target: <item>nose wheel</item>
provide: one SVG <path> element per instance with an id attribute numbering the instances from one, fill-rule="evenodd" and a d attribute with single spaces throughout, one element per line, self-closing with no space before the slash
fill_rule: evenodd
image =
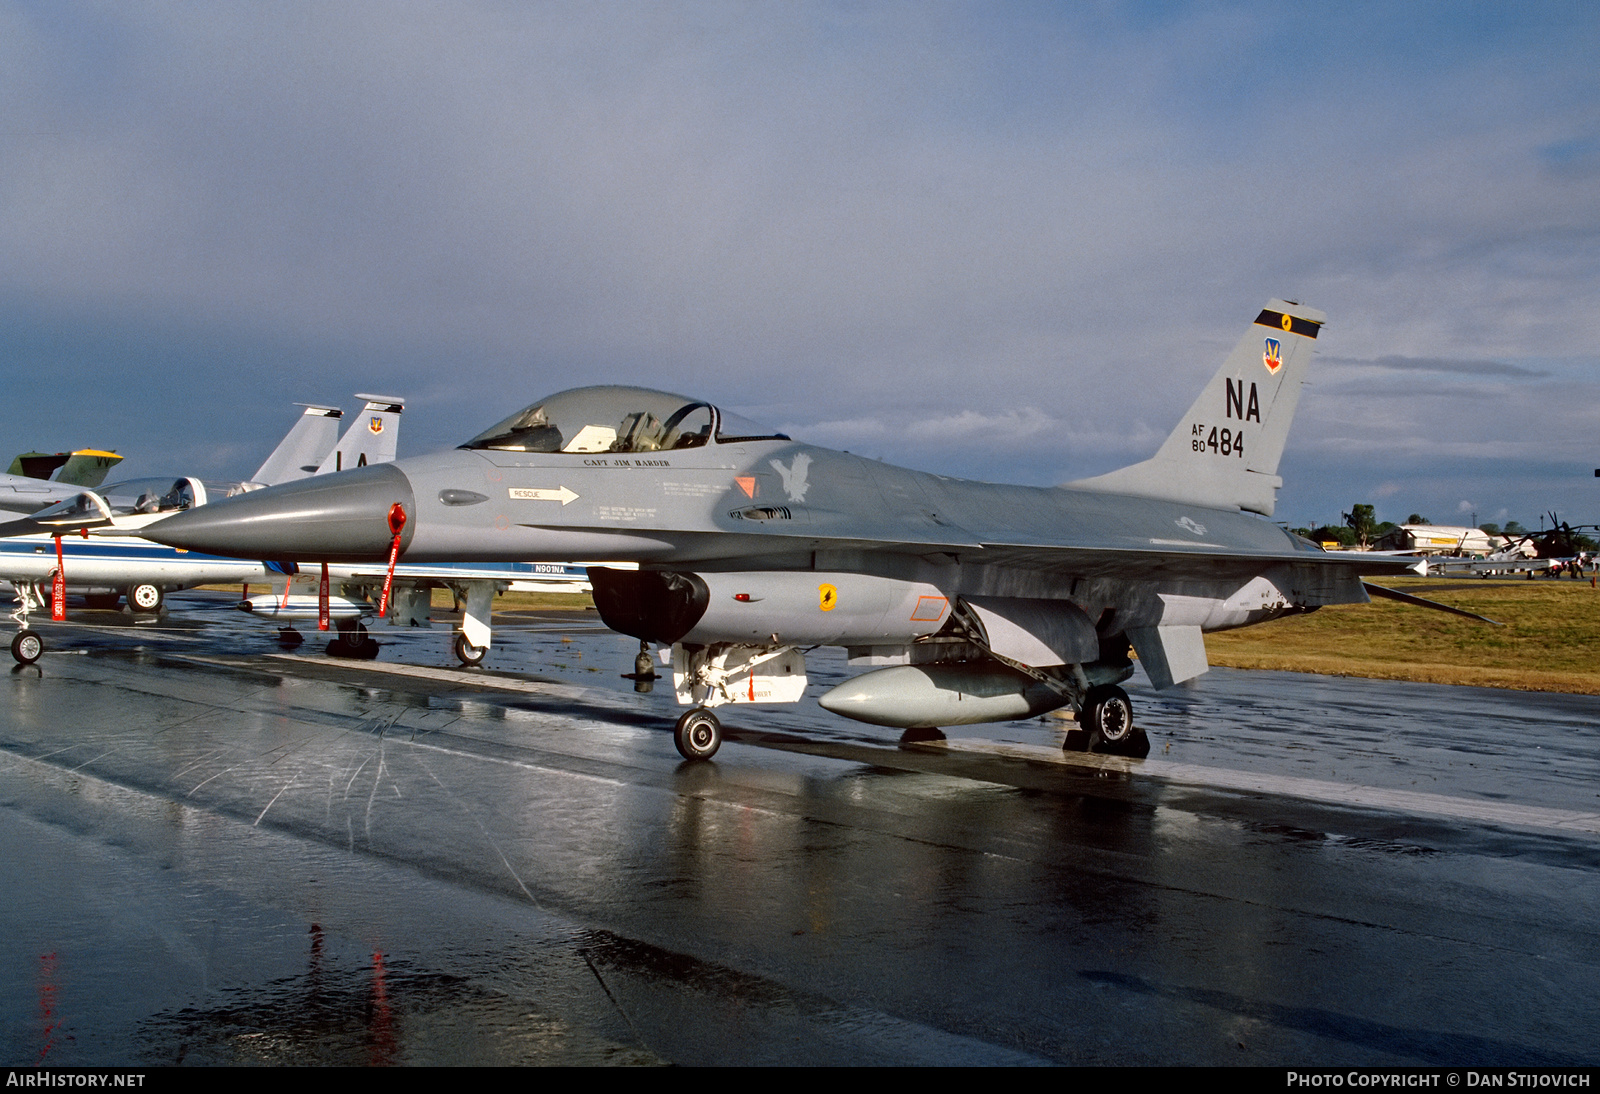
<path id="1" fill-rule="evenodd" d="M 20 665 L 34 664 L 42 654 L 44 646 L 41 636 L 36 632 L 25 629 L 16 634 L 11 643 L 11 651 L 14 658 Z"/>
<path id="2" fill-rule="evenodd" d="M 697 708 L 687 712 L 677 721 L 674 731 L 674 743 L 680 754 L 687 760 L 703 760 L 711 758 L 719 749 L 721 742 L 721 729 L 719 720 L 709 711 L 703 708 Z"/>
<path id="3" fill-rule="evenodd" d="M 472 667 L 480 665 L 486 657 L 487 647 L 478 647 L 471 644 L 464 633 L 458 633 L 455 637 L 453 643 L 454 652 L 459 661 L 465 666 Z"/>

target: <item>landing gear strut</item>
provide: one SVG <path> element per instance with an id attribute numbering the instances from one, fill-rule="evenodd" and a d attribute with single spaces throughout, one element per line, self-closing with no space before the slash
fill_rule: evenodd
<path id="1" fill-rule="evenodd" d="M 45 648 L 41 635 L 29 629 L 28 618 L 30 613 L 45 602 L 38 584 L 30 582 L 12 582 L 16 598 L 16 607 L 10 614 L 10 618 L 19 629 L 11 641 L 11 654 L 20 666 L 36 663 Z"/>
<path id="2" fill-rule="evenodd" d="M 721 728 L 718 719 L 710 711 L 703 708 L 695 708 L 682 715 L 674 727 L 674 743 L 679 752 L 686 760 L 703 760 L 711 758 L 721 745 Z"/>

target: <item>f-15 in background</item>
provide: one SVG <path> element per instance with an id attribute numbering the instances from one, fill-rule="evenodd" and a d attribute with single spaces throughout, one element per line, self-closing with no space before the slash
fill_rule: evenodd
<path id="1" fill-rule="evenodd" d="M 0 476 L 0 521 L 34 512 L 64 500 L 82 489 L 98 487 L 112 468 L 124 458 L 112 451 L 83 449 L 64 453 L 23 452 L 14 458 L 7 473 Z"/>
<path id="2" fill-rule="evenodd" d="M 564 391 L 519 410 L 454 450 L 264 490 L 162 520 L 144 531 L 157 542 L 215 553 L 316 562 L 380 562 L 396 548 L 405 563 L 615 558 L 639 569 L 589 568 L 597 608 L 610 628 L 668 648 L 678 699 L 692 708 L 677 723 L 674 742 L 686 758 L 709 758 L 720 744 L 719 704 L 796 702 L 805 688 L 805 650 L 822 645 L 844 646 L 852 665 L 870 669 L 820 696 L 825 709 L 863 721 L 910 730 L 1020 718 L 1071 705 L 1086 732 L 1068 740 L 1139 748 L 1130 701 L 1118 685 L 1132 674 L 1134 652 L 1154 687 L 1168 688 L 1207 670 L 1203 634 L 1369 598 L 1362 574 L 1402 573 L 1414 561 L 1330 553 L 1272 524 L 1281 452 L 1325 315 L 1295 302 L 1270 300 L 1153 458 L 1108 474 L 1052 488 L 985 484 L 912 471 L 797 442 L 697 399 L 626 386 Z"/>
<path id="3" fill-rule="evenodd" d="M 165 516 L 203 506 L 216 499 L 343 468 L 394 459 L 402 399 L 358 394 L 366 401 L 361 414 L 340 437 L 338 431 L 342 410 L 309 404 L 278 446 L 250 479 L 239 483 L 212 483 L 195 476 L 131 479 L 96 490 L 79 489 L 63 501 L 0 526 L 0 579 L 11 582 L 17 605 L 11 616 L 19 629 L 12 642 L 13 657 L 29 664 L 43 652 L 43 639 L 29 627 L 29 615 L 53 601 L 57 570 L 65 577 L 61 592 L 85 596 L 91 608 L 114 608 L 124 596 L 132 612 L 159 612 L 167 592 L 202 584 L 265 582 L 275 573 L 265 563 L 189 552 L 157 545 L 137 535 L 142 527 Z"/>

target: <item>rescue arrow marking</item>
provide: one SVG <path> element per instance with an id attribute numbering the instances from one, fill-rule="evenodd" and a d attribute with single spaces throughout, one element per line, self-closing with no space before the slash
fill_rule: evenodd
<path id="1" fill-rule="evenodd" d="M 563 485 L 556 489 L 522 488 L 509 488 L 509 497 L 514 500 L 558 501 L 564 506 L 581 497 Z"/>

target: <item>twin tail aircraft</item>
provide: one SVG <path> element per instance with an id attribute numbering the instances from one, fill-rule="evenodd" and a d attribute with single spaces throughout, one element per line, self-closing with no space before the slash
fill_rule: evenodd
<path id="1" fill-rule="evenodd" d="M 674 728 L 676 748 L 688 759 L 708 759 L 721 744 L 717 706 L 798 701 L 806 686 L 805 653 L 816 646 L 842 646 L 862 673 L 819 697 L 822 707 L 849 718 L 926 734 L 935 727 L 1023 718 L 1070 706 L 1083 732 L 1068 735 L 1067 746 L 1147 751 L 1122 684 L 1140 662 L 1154 687 L 1167 688 L 1207 671 L 1204 634 L 1369 598 L 1362 574 L 1404 573 L 1412 561 L 1328 553 L 1272 524 L 1281 453 L 1325 315 L 1295 302 L 1271 300 L 1152 459 L 1098 477 L 1049 488 L 968 483 L 804 444 L 694 398 L 634 387 L 589 387 L 558 393 L 518 411 L 453 450 L 261 490 L 170 517 L 143 530 L 157 542 L 215 554 L 314 562 L 372 563 L 396 556 L 406 563 L 611 559 L 638 569 L 590 566 L 596 604 L 608 627 L 667 649 L 678 700 L 689 708 Z"/>

